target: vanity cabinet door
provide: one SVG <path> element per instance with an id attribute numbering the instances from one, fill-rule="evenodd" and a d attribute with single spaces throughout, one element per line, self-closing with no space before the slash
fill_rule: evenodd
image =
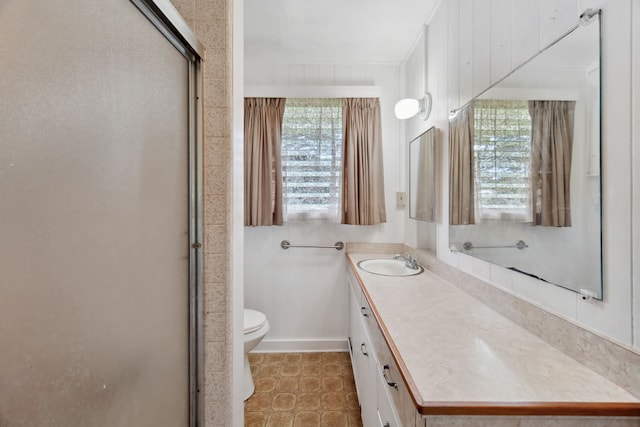
<path id="1" fill-rule="evenodd" d="M 363 331 L 360 325 L 361 322 L 358 310 L 360 302 L 353 289 L 351 289 L 349 293 L 349 349 L 356 387 L 357 394 L 360 402 L 361 400 L 361 385 L 359 364 L 361 363 L 358 354 L 362 340 Z"/>
<path id="2" fill-rule="evenodd" d="M 373 351 L 368 334 L 364 326 L 363 319 L 361 312 L 361 292 L 358 292 L 351 286 L 350 299 L 350 326 L 349 331 L 350 349 L 352 364 L 358 397 L 361 409 L 362 422 L 364 427 L 375 427 L 377 422 L 376 417 L 376 363 Z"/>
<path id="3" fill-rule="evenodd" d="M 376 426 L 377 420 L 377 408 L 376 369 L 376 362 L 372 346 L 371 346 L 367 331 L 363 329 L 363 338 L 358 350 L 358 355 L 361 359 L 361 370 L 360 374 L 361 382 L 362 400 L 360 401 L 361 411 L 361 415 L 364 427 Z"/>
<path id="4" fill-rule="evenodd" d="M 392 407 L 397 418 L 398 425 L 403 425 L 407 427 L 415 425 L 417 411 L 398 367 L 384 338 L 377 324 L 369 330 L 371 339 L 378 363 L 378 376 L 383 385 L 382 389 L 389 400 Z"/>

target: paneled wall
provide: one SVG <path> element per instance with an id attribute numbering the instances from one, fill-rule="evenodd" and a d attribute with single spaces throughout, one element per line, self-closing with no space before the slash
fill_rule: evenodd
<path id="1" fill-rule="evenodd" d="M 636 348 L 640 348 L 640 146 L 638 142 L 640 138 L 640 97 L 639 93 L 640 85 L 640 6 L 636 3 L 632 3 L 632 39 L 631 43 L 632 59 L 632 79 L 631 84 L 632 100 L 632 133 L 631 137 L 632 141 L 632 222 L 632 272 L 633 316 L 634 322 L 633 327 L 634 339 L 633 343 Z"/>
<path id="2" fill-rule="evenodd" d="M 405 98 L 419 98 L 427 92 L 426 88 L 428 75 L 426 68 L 425 56 L 426 50 L 426 37 L 427 26 L 423 33 L 418 39 L 403 65 L 404 89 Z M 409 219 L 406 224 L 404 242 L 412 247 L 436 250 L 436 223 Z M 405 126 L 401 126 L 403 143 L 406 147 L 408 143 L 433 126 L 432 118 L 426 121 L 419 119 L 411 119 L 404 121 Z M 409 192 L 409 168 L 401 168 L 405 176 L 406 187 Z M 436 147 L 441 147 L 440 135 L 436 135 Z M 408 150 L 403 164 L 409 165 Z"/>
<path id="3" fill-rule="evenodd" d="M 332 249 L 313 249 L 293 248 L 286 250 L 280 249 L 280 242 L 286 239 L 293 245 L 331 245 L 338 241 L 402 242 L 405 209 L 396 205 L 396 192 L 400 187 L 399 161 L 404 152 L 399 140 L 399 125 L 393 114 L 393 108 L 399 96 L 399 65 L 327 65 L 306 65 L 245 62 L 245 86 L 315 86 L 319 85 L 338 86 L 378 86 L 381 91 L 381 105 L 387 223 L 373 226 L 334 225 L 313 223 L 278 226 L 245 228 L 245 281 L 245 306 L 265 312 L 272 328 L 257 350 L 293 350 L 346 349 L 347 325 L 347 288 L 344 281 L 345 252 Z"/>
<path id="4" fill-rule="evenodd" d="M 626 344 L 633 343 L 633 310 L 640 318 L 638 277 L 633 275 L 632 260 L 632 243 L 637 247 L 640 243 L 638 232 L 638 191 L 640 159 L 632 141 L 632 131 L 638 136 L 631 117 L 638 123 L 638 111 L 630 109 L 632 102 L 637 108 L 639 95 L 631 90 L 632 70 L 635 84 L 639 83 L 638 68 L 632 68 L 632 56 L 638 66 L 638 48 L 632 49 L 632 16 L 635 24 L 633 41 L 638 42 L 638 7 L 629 0 L 516 0 L 443 0 L 428 24 L 427 39 L 428 89 L 434 96 L 434 112 L 430 121 L 440 129 L 442 147 L 441 220 L 437 228 L 438 256 L 444 261 L 520 295 L 584 326 Z M 602 145 L 603 177 L 604 301 L 584 300 L 575 293 L 507 270 L 474 258 L 449 252 L 448 232 L 448 112 L 467 102 L 577 24 L 579 15 L 585 8 L 603 8 L 602 115 Z M 409 83 L 418 62 L 410 56 L 405 66 L 406 90 L 410 89 Z M 421 129 L 409 124 L 407 138 L 415 136 Z M 635 347 L 640 347 L 637 319 Z M 636 270 L 640 269 L 640 263 L 636 252 Z M 632 218 L 635 226 L 632 242 Z M 637 209 L 632 216 L 632 202 Z M 635 305 L 633 287 L 636 282 Z M 412 55 L 420 55 L 415 49 Z"/>

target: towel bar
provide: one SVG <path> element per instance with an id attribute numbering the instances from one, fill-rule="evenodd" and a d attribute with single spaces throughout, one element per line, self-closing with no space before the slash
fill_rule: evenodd
<path id="1" fill-rule="evenodd" d="M 283 240 L 280 245 L 282 249 L 297 248 L 329 248 L 338 250 L 342 250 L 344 248 L 344 244 L 342 241 L 336 242 L 333 246 L 329 246 L 307 245 L 291 245 L 289 241 L 285 240 Z"/>

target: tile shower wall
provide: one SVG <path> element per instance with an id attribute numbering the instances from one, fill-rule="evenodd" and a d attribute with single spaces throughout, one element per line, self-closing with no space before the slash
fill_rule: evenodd
<path id="1" fill-rule="evenodd" d="M 280 249 L 280 242 L 285 239 L 294 244 L 310 244 L 331 245 L 337 241 L 398 242 L 402 240 L 405 210 L 395 204 L 395 192 L 404 186 L 403 175 L 399 171 L 400 156 L 404 154 L 404 144 L 399 143 L 399 124 L 392 111 L 399 94 L 399 66 L 372 64 L 358 65 L 245 63 L 245 86 L 303 86 L 307 85 L 360 86 L 377 86 L 381 88 L 381 113 L 384 150 L 385 190 L 388 223 L 374 226 L 355 226 L 320 224 L 289 224 L 284 226 L 245 228 L 245 306 L 263 311 L 269 320 L 272 329 L 257 349 L 262 351 L 345 350 L 347 334 L 347 289 L 344 283 L 345 252 L 332 249 Z"/>
<path id="2" fill-rule="evenodd" d="M 204 166 L 205 173 L 204 202 L 205 239 L 204 244 L 204 354 L 204 410 L 205 426 L 231 425 L 232 421 L 232 295 L 230 243 L 231 225 L 230 195 L 232 190 L 231 173 L 231 119 L 232 115 L 231 86 L 231 22 L 232 0 L 172 0 L 172 2 L 206 48 L 203 71 L 204 87 Z"/>
<path id="3" fill-rule="evenodd" d="M 602 128 L 604 268 L 605 272 L 604 301 L 583 301 L 576 293 L 542 283 L 461 254 L 451 254 L 448 249 L 448 182 L 440 184 L 442 223 L 437 226 L 438 256 L 446 262 L 516 293 L 552 311 L 621 342 L 640 348 L 639 333 L 640 321 L 636 320 L 636 339 L 633 343 L 633 311 L 640 319 L 640 279 L 632 273 L 639 270 L 639 256 L 636 251 L 634 270 L 632 266 L 632 247 L 637 247 L 640 239 L 637 229 L 634 237 L 629 231 L 633 225 L 638 226 L 638 214 L 632 215 L 632 203 L 638 210 L 640 157 L 633 145 L 632 131 L 638 134 L 631 117 L 637 117 L 640 93 L 630 90 L 633 75 L 638 84 L 639 49 L 632 47 L 632 16 L 636 17 L 634 33 L 640 23 L 639 7 L 630 1 L 582 0 L 519 0 L 514 2 L 499 0 L 443 0 L 429 23 L 427 42 L 428 89 L 434 97 L 434 110 L 427 126 L 435 125 L 440 129 L 442 146 L 441 165 L 448 165 L 448 111 L 459 107 L 523 62 L 527 57 L 559 36 L 577 23 L 579 13 L 588 8 L 603 8 L 603 86 L 603 124 Z M 424 55 L 424 49 L 418 44 L 405 65 L 405 77 L 408 93 L 413 93 L 421 84 L 415 74 L 420 72 L 421 62 L 412 57 Z M 407 138 L 414 137 L 421 130 L 410 123 L 407 128 Z M 637 68 L 632 68 L 632 57 Z M 635 307 L 633 301 L 635 281 Z M 444 167 L 445 180 L 448 169 Z M 635 42 L 640 41 L 636 33 Z"/>

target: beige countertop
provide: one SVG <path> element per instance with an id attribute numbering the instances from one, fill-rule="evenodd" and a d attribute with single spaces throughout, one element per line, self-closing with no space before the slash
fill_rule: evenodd
<path id="1" fill-rule="evenodd" d="M 356 267 L 358 261 L 371 258 L 391 258 L 388 254 L 351 254 L 347 255 L 388 343 L 397 349 L 396 359 L 408 383 L 414 401 L 421 413 L 431 413 L 428 408 L 435 405 L 470 407 L 557 407 L 559 403 L 565 410 L 548 414 L 571 413 L 572 404 L 578 409 L 592 408 L 588 413 L 600 413 L 597 408 L 606 408 L 609 415 L 617 415 L 619 410 L 628 415 L 640 415 L 640 400 L 612 382 L 583 365 L 428 270 L 419 275 L 402 277 L 392 277 L 373 274 Z"/>

